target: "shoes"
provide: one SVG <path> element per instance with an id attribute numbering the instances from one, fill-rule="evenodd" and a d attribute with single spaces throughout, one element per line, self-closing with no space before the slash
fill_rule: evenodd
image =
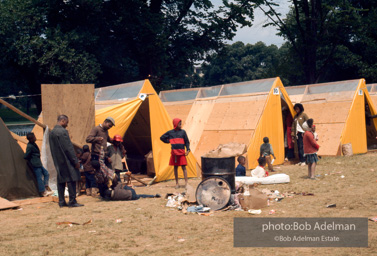
<path id="1" fill-rule="evenodd" d="M 306 166 L 306 163 L 305 162 L 301 162 L 300 166 Z"/>
<path id="2" fill-rule="evenodd" d="M 75 203 L 73 204 L 68 204 L 68 207 L 71 207 L 69 208 L 74 207 L 80 207 L 85 206 L 83 204 Z"/>
<path id="3" fill-rule="evenodd" d="M 155 198 L 161 198 L 161 195 L 157 193 L 155 196 Z"/>
<path id="4" fill-rule="evenodd" d="M 65 202 L 62 204 L 59 203 L 59 207 L 61 208 L 64 207 L 68 207 L 68 206 Z"/>
<path id="5" fill-rule="evenodd" d="M 52 195 L 55 193 L 53 191 L 49 191 L 45 190 L 45 191 L 41 193 L 41 197 L 47 197 Z"/>
<path id="6" fill-rule="evenodd" d="M 87 188 L 86 191 L 86 195 L 88 196 L 92 196 L 92 188 Z"/>

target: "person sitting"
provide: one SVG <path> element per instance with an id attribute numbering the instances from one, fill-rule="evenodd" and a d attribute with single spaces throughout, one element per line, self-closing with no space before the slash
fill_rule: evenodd
<path id="1" fill-rule="evenodd" d="M 236 168 L 236 176 L 246 176 L 246 170 L 245 166 L 246 162 L 246 158 L 243 156 L 239 156 L 237 159 L 238 163 L 239 163 L 237 167 Z"/>
<path id="2" fill-rule="evenodd" d="M 261 178 L 266 177 L 270 174 L 265 170 L 266 161 L 266 158 L 264 157 L 260 157 L 258 160 L 258 162 L 259 166 L 258 166 L 250 172 L 252 177 Z"/>

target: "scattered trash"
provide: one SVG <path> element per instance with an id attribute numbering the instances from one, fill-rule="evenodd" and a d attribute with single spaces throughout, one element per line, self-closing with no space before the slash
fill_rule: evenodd
<path id="1" fill-rule="evenodd" d="M 91 224 L 92 222 L 92 220 L 88 220 L 90 221 L 85 222 L 82 224 L 79 223 L 66 221 L 62 222 L 58 222 L 55 224 L 60 225 L 69 225 L 71 227 L 73 225 L 84 225 Z"/>
<path id="2" fill-rule="evenodd" d="M 280 193 L 278 190 L 275 190 L 274 193 L 277 197 Z"/>
<path id="3" fill-rule="evenodd" d="M 143 210 L 140 208 L 136 208 L 136 210 Z"/>
<path id="4" fill-rule="evenodd" d="M 91 233 L 96 233 L 96 231 L 94 230 L 92 230 L 87 232 Z"/>
<path id="5" fill-rule="evenodd" d="M 16 209 L 20 211 L 24 209 L 22 208 L 18 208 L 20 209 Z"/>
<path id="6" fill-rule="evenodd" d="M 343 175 L 339 176 L 342 178 L 345 178 L 345 176 Z"/>
<path id="7" fill-rule="evenodd" d="M 251 209 L 247 211 L 250 212 L 248 213 L 255 215 L 261 214 L 262 211 L 260 209 L 256 210 Z"/>
<path id="8" fill-rule="evenodd" d="M 184 242 L 186 240 L 182 238 L 183 239 L 178 239 L 178 242 Z"/>
<path id="9" fill-rule="evenodd" d="M 367 219 L 374 222 L 377 222 L 377 216 L 374 217 Z"/>
<path id="10" fill-rule="evenodd" d="M 206 213 L 202 212 L 198 212 L 198 215 L 207 216 L 213 216 L 213 212 L 204 212 Z"/>
<path id="11" fill-rule="evenodd" d="M 336 162 L 336 164 L 341 164 L 341 162 Z"/>
<path id="12" fill-rule="evenodd" d="M 279 198 L 276 198 L 275 201 L 279 202 L 283 200 L 285 198 L 283 197 Z"/>
<path id="13" fill-rule="evenodd" d="M 187 208 L 187 212 L 195 212 L 200 213 L 209 212 L 211 208 L 207 207 L 204 207 L 201 205 L 197 206 L 190 206 Z"/>
<path id="14" fill-rule="evenodd" d="M 369 170 L 373 172 L 374 170 L 375 169 L 371 169 Z"/>
<path id="15" fill-rule="evenodd" d="M 120 219 L 116 219 L 116 223 L 121 223 L 123 221 Z"/>
<path id="16" fill-rule="evenodd" d="M 276 212 L 276 211 L 272 209 L 272 210 L 269 211 L 269 215 L 275 214 Z"/>
<path id="17" fill-rule="evenodd" d="M 336 204 L 330 204 L 325 207 L 329 208 L 335 208 L 336 206 Z"/>

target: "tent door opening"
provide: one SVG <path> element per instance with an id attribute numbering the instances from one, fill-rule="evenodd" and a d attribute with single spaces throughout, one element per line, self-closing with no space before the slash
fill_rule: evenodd
<path id="1" fill-rule="evenodd" d="M 146 155 L 152 150 L 151 133 L 150 121 L 149 104 L 149 100 L 147 97 L 144 101 L 139 108 L 129 127 L 123 137 L 123 144 L 125 148 L 127 156 L 127 163 L 130 171 L 134 174 L 147 174 L 147 166 Z"/>
<path id="2" fill-rule="evenodd" d="M 369 101 L 368 103 L 366 97 L 365 99 L 365 116 L 366 128 L 367 142 L 367 146 L 368 150 L 373 150 L 377 149 L 377 138 L 376 140 L 377 133 L 376 128 L 374 123 L 374 119 L 377 118 L 377 115 L 372 115 L 371 111 L 370 110 Z"/>

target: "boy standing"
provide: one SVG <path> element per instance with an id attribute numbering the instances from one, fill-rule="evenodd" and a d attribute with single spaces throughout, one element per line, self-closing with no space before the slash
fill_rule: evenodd
<path id="1" fill-rule="evenodd" d="M 32 166 L 34 172 L 36 176 L 38 186 L 38 190 L 41 197 L 45 197 L 53 194 L 53 192 L 47 190 L 50 190 L 48 185 L 49 181 L 49 175 L 48 171 L 44 168 L 40 159 L 40 151 L 38 145 L 34 142 L 36 142 L 36 138 L 34 134 L 35 133 L 28 133 L 27 136 L 26 136 L 29 142 L 27 145 L 26 152 L 24 155 L 24 159 L 28 160 Z M 43 180 L 42 178 L 43 175 Z"/>
<path id="2" fill-rule="evenodd" d="M 243 156 L 239 156 L 237 159 L 237 160 L 239 164 L 236 168 L 236 176 L 246 176 L 246 170 L 245 166 L 246 162 L 246 158 Z"/>
<path id="3" fill-rule="evenodd" d="M 174 166 L 174 172 L 176 184 L 176 188 L 179 188 L 178 177 L 178 167 L 181 166 L 184 174 L 185 182 L 185 187 L 187 187 L 188 180 L 186 167 L 187 163 L 186 157 L 190 151 L 189 145 L 190 146 L 189 140 L 186 133 L 182 128 L 182 124 L 180 118 L 174 118 L 173 123 L 174 129 L 167 132 L 160 137 L 160 140 L 166 143 L 171 143 L 171 156 L 169 164 L 170 165 Z M 186 151 L 184 150 L 186 146 Z"/>
<path id="4" fill-rule="evenodd" d="M 260 150 L 260 157 L 265 157 L 268 167 L 269 171 L 274 172 L 272 164 L 271 155 L 276 159 L 276 158 L 274 155 L 274 154 L 271 143 L 270 145 L 269 143 L 269 139 L 268 137 L 264 137 L 263 140 L 264 143 L 261 145 Z"/>

